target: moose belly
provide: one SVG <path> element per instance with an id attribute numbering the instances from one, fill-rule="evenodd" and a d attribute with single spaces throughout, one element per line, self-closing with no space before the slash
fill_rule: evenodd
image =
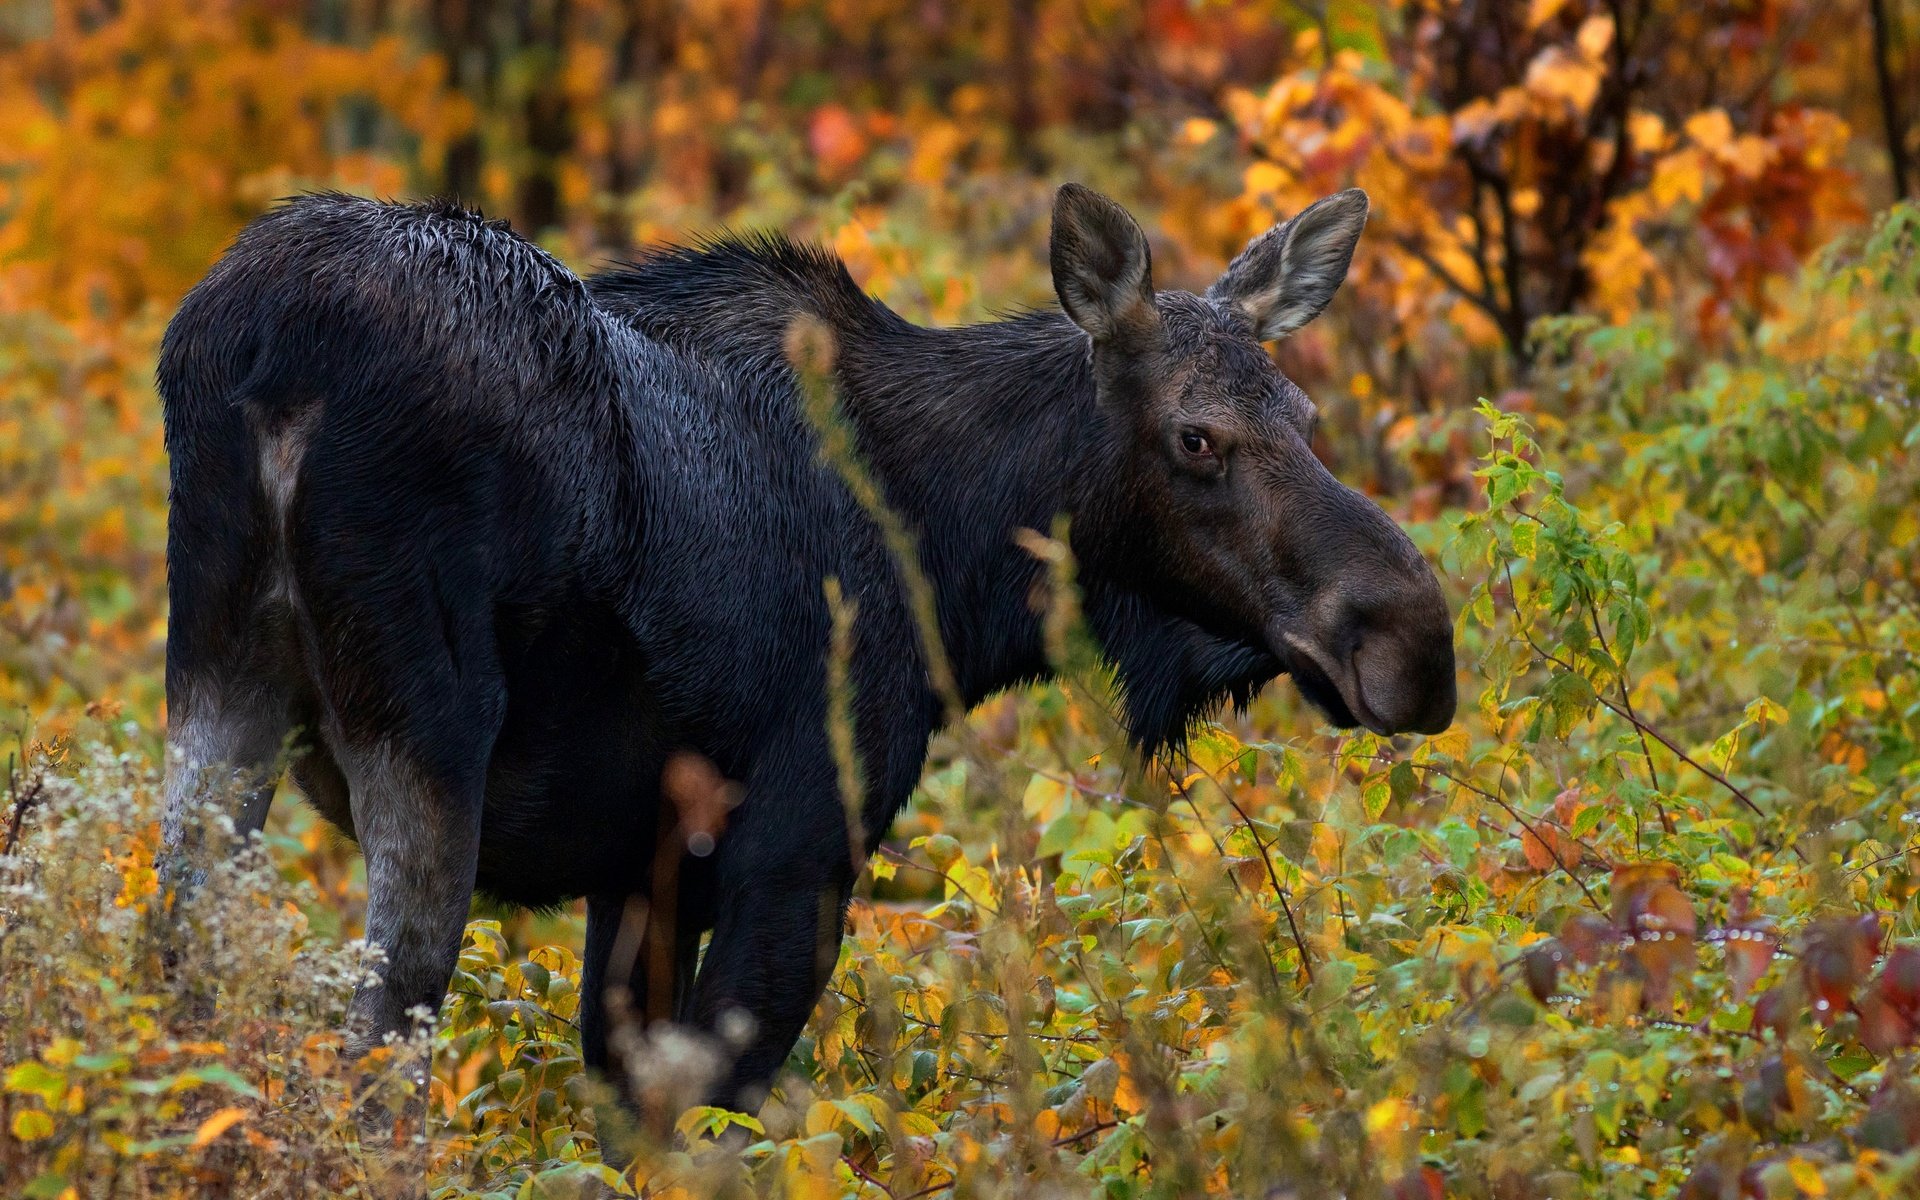
<path id="1" fill-rule="evenodd" d="M 588 611 L 534 621 L 503 612 L 499 627 L 508 709 L 490 761 L 482 822 L 478 885 L 487 894 L 518 904 L 543 907 L 593 892 L 643 889 L 649 864 L 660 773 L 665 758 L 656 707 L 648 697 L 640 654 L 609 612 Z"/>

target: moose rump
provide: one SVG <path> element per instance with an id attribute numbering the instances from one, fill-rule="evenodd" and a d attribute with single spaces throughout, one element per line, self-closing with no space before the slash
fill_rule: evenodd
<path id="1" fill-rule="evenodd" d="M 386 950 L 383 984 L 355 997 L 353 1034 L 361 1047 L 406 1024 L 409 1009 L 439 1007 L 476 886 L 510 901 L 543 906 L 593 891 L 642 887 L 664 746 L 631 622 L 609 580 L 640 525 L 626 410 L 641 397 L 691 393 L 714 384 L 602 317 L 573 275 L 528 243 L 455 208 L 401 208 L 331 195 L 298 200 L 257 220 L 185 302 L 168 331 L 158 371 L 171 457 L 168 844 L 179 852 L 199 836 L 195 799 L 235 776 L 243 794 L 234 819 L 243 835 L 263 825 L 283 754 L 307 798 L 362 846 L 368 872 L 368 937 Z"/>

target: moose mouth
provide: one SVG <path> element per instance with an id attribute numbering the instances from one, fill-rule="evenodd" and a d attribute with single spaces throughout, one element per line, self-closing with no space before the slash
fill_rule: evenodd
<path id="1" fill-rule="evenodd" d="M 1387 735 L 1393 732 L 1369 709 L 1359 684 L 1357 664 L 1343 664 L 1308 639 L 1290 632 L 1282 632 L 1276 639 L 1276 652 L 1302 695 L 1338 728 L 1365 727 L 1376 734 Z"/>

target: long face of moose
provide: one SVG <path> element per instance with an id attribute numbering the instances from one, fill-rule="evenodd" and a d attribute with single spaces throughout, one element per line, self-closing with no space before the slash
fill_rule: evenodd
<path id="1" fill-rule="evenodd" d="M 1260 341 L 1283 337 L 1321 313 L 1344 278 L 1369 207 L 1364 193 L 1353 189 L 1327 198 L 1253 241 L 1204 295 L 1154 291 L 1148 242 L 1124 208 L 1084 188 L 1068 184 L 1057 194 L 1050 258 L 1056 291 L 1067 314 L 1092 336 L 1095 377 L 1107 425 L 1124 444 L 1108 448 L 1119 467 L 1096 517 L 1127 550 L 1124 570 L 1158 602 L 1215 634 L 1260 646 L 1281 661 L 1304 694 L 1338 726 L 1362 725 L 1378 733 L 1439 732 L 1451 723 L 1456 705 L 1452 624 L 1437 578 L 1403 531 L 1373 501 L 1336 480 L 1309 447 L 1316 410 L 1305 394 L 1276 368 Z"/>

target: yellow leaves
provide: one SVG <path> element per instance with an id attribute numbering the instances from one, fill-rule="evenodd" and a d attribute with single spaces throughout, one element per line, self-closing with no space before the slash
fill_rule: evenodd
<path id="1" fill-rule="evenodd" d="M 1530 63 L 1525 78 L 1526 89 L 1541 116 L 1570 122 L 1583 116 L 1597 96 L 1604 74 L 1604 67 L 1583 54 L 1560 46 L 1549 46 Z"/>
<path id="2" fill-rule="evenodd" d="M 1811 1161 L 1796 1155 L 1788 1159 L 1786 1166 L 1787 1173 L 1796 1187 L 1803 1196 L 1822 1197 L 1828 1195 L 1828 1189 L 1817 1165 Z"/>
<path id="3" fill-rule="evenodd" d="M 1409 1102 L 1399 1097 L 1389 1097 L 1369 1105 L 1364 1117 L 1364 1127 L 1369 1137 L 1375 1140 L 1377 1144 L 1398 1144 L 1401 1136 L 1412 1128 L 1418 1114 Z"/>
<path id="4" fill-rule="evenodd" d="M 1897 513 L 1887 534 L 1887 543 L 1892 549 L 1903 550 L 1920 540 L 1920 513 L 1910 507 Z"/>
<path id="5" fill-rule="evenodd" d="M 838 1179 L 839 1159 L 844 1144 L 840 1135 L 833 1132 L 822 1132 L 788 1144 L 782 1157 L 778 1177 L 783 1195 L 792 1200 L 839 1200 L 843 1193 Z"/>
<path id="6" fill-rule="evenodd" d="M 1540 51 L 1529 64 L 1523 81 L 1531 112 L 1547 121 L 1571 121 L 1581 119 L 1593 104 L 1608 69 L 1606 55 L 1615 34 L 1613 19 L 1602 14 L 1587 18 L 1579 28 L 1573 45 L 1551 44 Z M 1497 110 L 1503 119 L 1513 119 L 1519 98 L 1503 93 Z"/>
<path id="7" fill-rule="evenodd" d="M 1030 779 L 1022 798 L 1022 808 L 1027 816 L 1041 825 L 1048 824 L 1066 812 L 1073 794 L 1072 789 L 1063 781 L 1036 772 Z"/>
<path id="8" fill-rule="evenodd" d="M 1212 140 L 1217 134 L 1220 128 L 1217 121 L 1196 117 L 1187 119 L 1181 126 L 1178 135 L 1178 140 L 1183 144 L 1190 147 L 1200 146 Z"/>
<path id="9" fill-rule="evenodd" d="M 1706 161 L 1698 151 L 1682 150 L 1662 157 L 1655 165 L 1652 179 L 1649 185 L 1649 194 L 1661 209 L 1669 208 L 1682 201 L 1698 204 L 1707 192 Z"/>
<path id="10" fill-rule="evenodd" d="M 1697 145 L 1710 152 L 1717 153 L 1731 144 L 1734 137 L 1732 121 L 1724 109 L 1712 108 L 1694 114 L 1686 119 L 1683 125 L 1686 135 Z"/>
<path id="11" fill-rule="evenodd" d="M 1589 60 L 1597 62 L 1603 58 L 1612 44 L 1615 34 L 1614 20 L 1609 14 L 1601 13 L 1589 17 L 1582 23 L 1576 36 L 1576 42 L 1581 52 Z"/>
<path id="12" fill-rule="evenodd" d="M 46 1112 L 36 1109 L 21 1109 L 14 1114 L 10 1126 L 13 1136 L 21 1142 L 31 1142 L 51 1137 L 55 1129 L 52 1119 Z"/>
<path id="13" fill-rule="evenodd" d="M 1527 26 L 1530 30 L 1537 29 L 1553 19 L 1565 8 L 1568 0 L 1531 0 L 1527 17 Z"/>
<path id="14" fill-rule="evenodd" d="M 1271 211 L 1282 208 L 1281 198 L 1293 187 L 1293 176 L 1274 163 L 1262 160 L 1252 163 L 1245 169 L 1243 183 L 1246 194 L 1257 204 Z"/>
<path id="15" fill-rule="evenodd" d="M 1735 174 L 1748 179 L 1757 178 L 1776 157 L 1777 152 L 1769 140 L 1754 134 L 1736 134 L 1731 119 L 1723 109 L 1713 108 L 1693 114 L 1682 125 L 1689 141 L 1717 162 L 1731 169 Z M 1685 190 L 1690 200 L 1698 201 L 1701 187 L 1697 184 Z M 1700 170 L 1696 159 L 1695 170 Z"/>
<path id="16" fill-rule="evenodd" d="M 236 1107 L 225 1107 L 208 1116 L 197 1128 L 189 1145 L 194 1149 L 201 1149 L 210 1144 L 228 1130 L 247 1119 L 248 1115 L 246 1110 Z"/>
<path id="17" fill-rule="evenodd" d="M 1136 1075 L 1131 1056 L 1124 1052 L 1116 1052 L 1113 1058 L 1120 1069 L 1111 1099 L 1116 1109 L 1126 1113 L 1143 1113 L 1148 1105 Z"/>

